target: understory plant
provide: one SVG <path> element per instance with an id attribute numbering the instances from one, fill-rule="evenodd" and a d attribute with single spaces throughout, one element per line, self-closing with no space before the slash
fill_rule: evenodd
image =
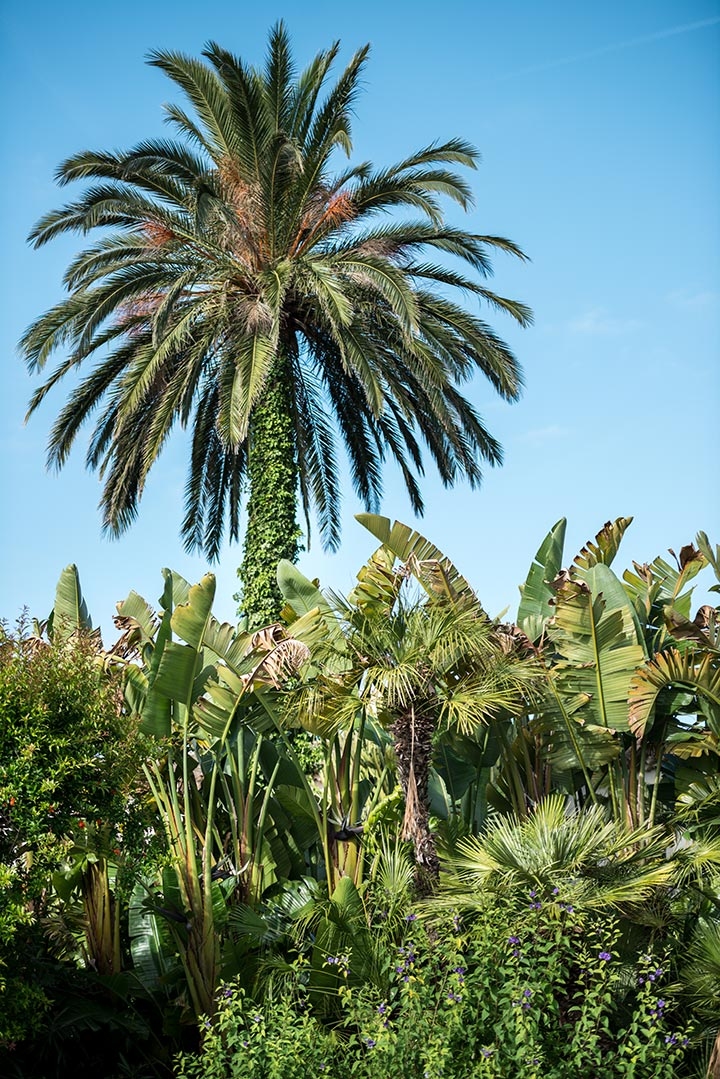
<path id="1" fill-rule="evenodd" d="M 537 1079 L 573 1079 L 582 1074 L 599 1079 L 671 1079 L 681 1074 L 691 1044 L 673 996 L 665 957 L 646 953 L 636 962 L 621 962 L 617 950 L 618 928 L 612 916 L 592 917 L 560 903 L 539 905 L 526 894 L 524 910 L 513 898 L 493 899 L 465 925 L 456 916 L 428 927 L 411 914 L 402 940 L 390 955 L 387 986 L 354 986 L 349 976 L 353 957 L 347 953 L 326 956 L 326 966 L 337 976 L 340 1011 L 330 1026 L 314 1017 L 306 962 L 298 961 L 284 992 L 255 1002 L 231 984 L 222 990 L 215 1022 L 206 1024 L 201 1053 L 179 1059 L 177 1075 L 183 1079 L 288 1079 L 307 1074 L 335 1079 L 385 1079 L 388 1075 L 420 1079 L 472 1079 L 483 1076 Z"/>

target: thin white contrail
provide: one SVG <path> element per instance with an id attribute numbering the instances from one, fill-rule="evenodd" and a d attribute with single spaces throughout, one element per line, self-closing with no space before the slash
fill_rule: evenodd
<path id="1" fill-rule="evenodd" d="M 625 49 L 716 25 L 720 22 L 720 15 L 705 19 L 672 27 L 641 36 L 583 52 L 570 56 L 527 67 L 499 76 L 500 80 L 507 79 L 522 75 L 545 71 Z"/>

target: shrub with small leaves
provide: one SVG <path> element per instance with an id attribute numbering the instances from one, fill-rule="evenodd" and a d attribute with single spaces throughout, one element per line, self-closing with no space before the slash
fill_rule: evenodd
<path id="1" fill-rule="evenodd" d="M 529 896 L 525 906 L 494 896 L 465 926 L 457 915 L 441 925 L 408 920 L 404 941 L 396 949 L 386 990 L 338 978 L 341 1017 L 326 1027 L 312 1015 L 304 989 L 301 963 L 294 984 L 282 995 L 257 1004 L 228 986 L 214 1026 L 209 1024 L 201 1054 L 180 1059 L 178 1075 L 186 1079 L 289 1079 L 300 1074 L 339 1079 L 385 1079 L 389 1076 L 430 1079 L 577 1079 L 578 1074 L 600 1079 L 671 1079 L 681 1075 L 689 1039 L 677 1020 L 662 961 L 647 955 L 635 966 L 620 960 L 617 949 L 618 931 L 613 917 L 578 913 L 559 896 Z M 351 956 L 329 956 L 325 962 L 342 973 Z"/>

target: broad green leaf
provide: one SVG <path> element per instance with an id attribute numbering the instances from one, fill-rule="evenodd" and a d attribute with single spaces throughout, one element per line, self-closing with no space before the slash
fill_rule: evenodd
<path id="1" fill-rule="evenodd" d="M 362 513 L 355 516 L 357 521 L 369 531 L 410 570 L 422 586 L 433 596 L 446 596 L 457 601 L 466 600 L 479 607 L 479 602 L 472 588 L 448 558 L 422 535 L 399 521 L 391 523 L 390 519 L 376 514 Z"/>
<path id="2" fill-rule="evenodd" d="M 589 700 L 579 713 L 586 722 L 616 730 L 628 730 L 628 712 L 627 703 L 630 681 L 635 671 L 645 660 L 644 650 L 637 642 L 635 622 L 623 591 L 624 601 L 615 609 L 605 598 L 606 591 L 612 596 L 616 594 L 613 582 L 617 580 L 606 565 L 598 563 L 583 573 L 581 580 L 565 582 L 557 592 L 555 618 L 549 627 L 549 633 L 562 659 L 556 670 L 556 687 L 565 699 L 587 693 Z"/>
<path id="3" fill-rule="evenodd" d="M 521 588 L 521 599 L 518 610 L 518 625 L 531 641 L 537 641 L 541 635 L 547 622 L 554 612 L 554 606 L 550 603 L 554 598 L 554 593 L 550 585 L 561 570 L 566 526 L 566 518 L 561 518 L 548 533 L 537 552 L 525 583 Z"/>
<path id="4" fill-rule="evenodd" d="M 632 522 L 633 517 L 621 517 L 612 522 L 607 522 L 596 536 L 594 541 L 589 541 L 575 558 L 573 564 L 581 570 L 588 569 L 598 564 L 610 565 L 613 561 L 625 532 Z"/>
<path id="5" fill-rule="evenodd" d="M 131 591 L 125 600 L 117 604 L 117 611 L 119 618 L 128 619 L 137 626 L 141 633 L 143 643 L 147 643 L 153 640 L 158 626 L 157 616 L 148 603 L 136 591 Z"/>
<path id="6" fill-rule="evenodd" d="M 720 665 L 715 654 L 692 650 L 681 652 L 676 649 L 668 649 L 655 657 L 636 672 L 629 688 L 630 728 L 637 738 L 642 738 L 658 695 L 662 690 L 670 686 L 690 688 L 705 699 L 716 709 L 720 709 Z M 709 720 L 713 733 L 720 736 L 720 725 Z"/>
<path id="7" fill-rule="evenodd" d="M 287 560 L 281 560 L 277 569 L 277 581 L 283 598 L 292 609 L 296 619 L 319 611 L 332 639 L 339 643 L 344 639 L 337 616 L 319 588 L 299 571 L 296 566 Z"/>
<path id="8" fill-rule="evenodd" d="M 81 590 L 78 571 L 75 564 L 70 564 L 61 573 L 56 589 L 54 606 L 48 628 L 55 641 L 63 642 L 79 630 L 92 630 L 92 622 Z"/>
<path id="9" fill-rule="evenodd" d="M 163 594 L 160 600 L 162 617 L 155 639 L 155 646 L 150 659 L 147 679 L 148 685 L 146 697 L 141 712 L 141 729 L 146 733 L 165 738 L 171 733 L 173 711 L 171 699 L 156 688 L 155 684 L 164 648 L 172 638 L 171 623 L 173 600 L 173 576 L 170 570 L 163 569 L 165 584 Z"/>
<path id="10" fill-rule="evenodd" d="M 216 580 L 214 574 L 206 574 L 199 584 L 192 586 L 189 591 L 187 600 L 179 603 L 174 609 L 171 620 L 171 628 L 177 635 L 197 652 L 202 647 L 204 635 L 209 621 L 216 588 Z"/>

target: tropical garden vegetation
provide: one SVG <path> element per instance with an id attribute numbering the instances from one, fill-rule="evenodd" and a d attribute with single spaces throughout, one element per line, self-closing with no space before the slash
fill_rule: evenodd
<path id="1" fill-rule="evenodd" d="M 718 607 L 691 608 L 694 578 L 701 570 L 720 578 L 720 553 L 702 533 L 671 562 L 659 557 L 618 574 L 612 567 L 629 518 L 610 523 L 567 565 L 563 553 L 564 520 L 543 541 L 524 584 L 516 624 L 492 621 L 452 562 L 416 531 L 373 514 L 360 517 L 379 543 L 347 598 L 324 593 L 287 560 L 276 575 L 285 603 L 281 620 L 257 632 L 216 621 L 212 574 L 192 586 L 168 570 L 158 610 L 133 592 L 117 609 L 117 643 L 106 649 L 91 626 L 74 566 L 63 572 L 50 619 L 4 632 L 0 663 L 1 981 L 2 1051 L 10 1075 L 259 1076 L 554 1076 L 716 1076 L 720 987 L 720 842 L 718 838 L 720 702 Z M 290 736 L 297 727 L 310 732 L 319 763 L 308 767 Z"/>
<path id="2" fill-rule="evenodd" d="M 282 24 L 271 33 L 266 66 L 254 69 L 213 43 L 200 61 L 165 51 L 151 56 L 190 103 L 166 106 L 177 140 L 145 140 L 126 152 L 80 152 L 59 167 L 59 182 L 87 182 L 80 198 L 40 220 L 31 237 L 38 246 L 65 232 L 101 233 L 67 268 L 66 298 L 31 325 L 21 344 L 32 371 L 42 371 L 55 351 L 63 358 L 32 398 L 31 413 L 60 380 L 88 364 L 51 431 L 50 462 L 62 466 L 86 420 L 95 419 L 86 461 L 104 477 L 103 525 L 116 534 L 133 522 L 150 471 L 175 427 L 191 429 L 183 540 L 215 559 L 226 531 L 239 538 L 241 504 L 247 509 L 238 625 L 214 617 L 215 577 L 192 584 L 166 569 L 157 605 L 133 592 L 116 607 L 117 640 L 107 647 L 92 626 L 75 565 L 63 571 L 49 617 L 0 629 L 0 1061 L 8 1077 L 182 1079 L 333 1077 L 453 1079 L 720 1077 L 720 606 L 692 606 L 699 572 L 720 592 L 720 552 L 702 531 L 676 555 L 614 569 L 629 517 L 610 522 L 571 560 L 564 553 L 565 520 L 552 527 L 530 565 L 514 623 L 490 618 L 472 587 L 445 555 L 413 528 L 377 515 L 386 458 L 399 465 L 414 510 L 422 511 L 423 454 L 449 485 L 461 477 L 474 486 L 502 451 L 460 389 L 477 369 L 506 400 L 518 397 L 522 374 L 509 348 L 456 297 L 475 298 L 527 325 L 529 310 L 485 288 L 494 249 L 525 257 L 511 241 L 450 226 L 438 200 L 471 201 L 461 169 L 475 166 L 478 154 L 460 138 L 432 144 L 391 167 L 336 163 L 352 150 L 351 122 L 367 49 L 329 86 L 336 45 L 298 74 Z M 352 482 L 367 511 L 357 518 L 377 544 L 347 597 L 323 590 L 298 570 L 298 507 L 317 518 L 323 543 L 338 546 L 340 516 L 338 442 L 346 451 Z"/>

